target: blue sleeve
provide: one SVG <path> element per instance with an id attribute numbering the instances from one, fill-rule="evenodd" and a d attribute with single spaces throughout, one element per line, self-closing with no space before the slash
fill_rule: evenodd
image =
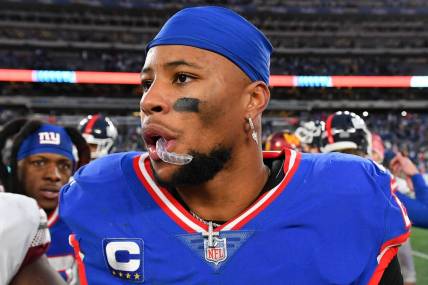
<path id="1" fill-rule="evenodd" d="M 397 196 L 404 205 L 406 208 L 409 217 L 412 222 L 413 226 L 419 227 L 428 228 L 428 204 L 423 203 L 417 199 L 412 199 L 405 195 L 398 192 L 396 194 Z"/>
<path id="2" fill-rule="evenodd" d="M 414 188 L 414 189 L 416 196 L 416 200 L 417 200 L 426 205 L 428 205 L 428 186 L 425 181 L 422 175 L 420 174 L 416 174 L 411 177 Z"/>

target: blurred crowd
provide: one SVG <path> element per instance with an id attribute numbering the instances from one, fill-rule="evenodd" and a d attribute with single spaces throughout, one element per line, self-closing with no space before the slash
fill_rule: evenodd
<path id="1" fill-rule="evenodd" d="M 415 8 L 426 7 L 426 2 L 422 0 L 414 0 L 410 1 L 402 0 L 381 0 L 369 1 L 371 0 L 355 1 L 325 0 L 305 0 L 301 1 L 297 0 L 288 1 L 278 0 L 270 0 L 266 1 L 256 0 L 213 0 L 211 4 L 222 5 L 233 5 L 239 7 L 250 9 L 256 7 L 267 9 L 273 9 L 277 7 L 313 8 L 334 8 L 338 9 L 355 8 L 399 8 L 403 7 L 408 8 L 410 7 Z M 186 1 L 182 0 L 174 1 L 165 1 L 147 0 L 143 1 L 135 0 L 55 0 L 48 1 L 44 0 L 38 0 L 34 1 L 30 0 L 13 0 L 13 2 L 25 3 L 26 2 L 37 2 L 43 4 L 75 4 L 95 6 L 111 6 L 131 8 L 152 7 L 169 7 L 180 8 L 184 6 L 197 5 L 202 5 L 206 3 L 206 1 L 200 0 L 194 0 Z"/>
<path id="2" fill-rule="evenodd" d="M 380 135 L 385 145 L 385 148 L 396 152 L 403 152 L 414 162 L 423 173 L 428 172 L 428 114 L 420 113 L 400 112 L 370 113 L 366 112 L 361 114 L 370 130 Z M 140 135 L 140 121 L 138 116 L 117 116 L 111 115 L 110 117 L 117 127 L 118 133 L 116 144 L 116 151 L 143 150 L 143 144 Z M 305 122 L 313 120 L 325 120 L 330 112 L 301 112 L 297 113 L 291 113 L 287 115 L 274 117 L 266 116 L 263 126 L 263 133 L 262 137 L 265 141 L 270 134 L 280 130 L 286 130 L 295 131 L 301 122 Z M 69 126 L 77 126 L 83 115 L 75 115 L 69 116 L 61 115 L 57 116 L 36 114 L 35 116 L 52 123 L 56 123 Z M 12 119 L 24 114 L 8 109 L 0 110 L 0 125 L 4 124 Z"/>
<path id="3" fill-rule="evenodd" d="M 265 32 L 275 48 L 271 63 L 272 73 L 279 74 L 310 75 L 421 75 L 427 73 L 428 23 L 425 15 L 388 14 L 368 15 L 363 13 L 352 15 L 323 15 L 314 11 L 310 13 L 287 13 L 287 17 L 273 9 L 264 10 L 258 6 L 257 13 L 248 6 L 264 3 L 268 7 L 320 7 L 398 7 L 428 7 L 424 1 L 317 1 L 313 0 L 301 1 L 216 1 L 210 4 L 227 5 L 243 11 L 244 15 Z M 27 5 L 19 5 L 19 1 L 15 1 L 0 11 L 1 24 L 0 31 L 0 68 L 118 71 L 138 72 L 144 59 L 144 46 L 167 18 L 179 8 L 183 6 L 185 1 L 144 1 L 145 8 L 141 9 L 143 1 L 77 1 L 57 0 L 48 3 L 84 5 L 41 5 L 28 0 Z M 205 1 L 194 0 L 186 5 L 203 5 Z M 111 6 L 138 7 L 134 9 L 112 9 Z"/>
<path id="4" fill-rule="evenodd" d="M 326 76 L 333 75 L 421 75 L 426 74 L 428 63 L 428 57 L 392 56 L 388 57 L 377 55 L 356 55 L 352 56 L 346 55 L 314 56 L 309 55 L 274 54 L 271 63 L 271 73 L 289 75 L 322 75 Z M 144 61 L 144 56 L 142 52 L 122 51 L 100 51 L 87 49 L 81 50 L 69 50 L 68 51 L 44 49 L 22 50 L 0 49 L 0 68 L 32 69 L 41 70 L 74 70 L 133 72 L 139 72 Z"/>
<path id="5" fill-rule="evenodd" d="M 371 132 L 379 134 L 383 141 L 386 149 L 396 152 L 401 152 L 407 155 L 418 167 L 422 173 L 428 172 L 428 114 L 420 113 L 395 112 L 377 113 L 367 113 L 361 114 Z M 283 130 L 287 130 L 293 133 L 301 123 L 316 120 L 325 121 L 330 112 L 324 112 L 312 113 L 303 112 L 287 117 L 276 117 L 265 122 L 263 132 L 265 140 L 272 133 Z"/>

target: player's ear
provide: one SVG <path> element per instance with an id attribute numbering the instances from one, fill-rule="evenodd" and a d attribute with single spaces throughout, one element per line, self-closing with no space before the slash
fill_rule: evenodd
<path id="1" fill-rule="evenodd" d="M 263 112 L 266 108 L 268 104 L 270 97 L 270 91 L 267 85 L 262 81 L 256 81 L 251 83 L 247 86 L 245 90 L 246 98 L 246 114 L 251 117 L 255 117 Z"/>

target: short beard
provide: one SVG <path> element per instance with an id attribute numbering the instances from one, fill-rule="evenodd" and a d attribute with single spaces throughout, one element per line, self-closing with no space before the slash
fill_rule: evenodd
<path id="1" fill-rule="evenodd" d="M 193 156 L 192 160 L 189 164 L 181 166 L 172 176 L 168 181 L 161 179 L 154 170 L 152 164 L 150 164 L 156 181 L 160 186 L 170 189 L 186 186 L 194 186 L 202 184 L 210 180 L 225 167 L 226 163 L 231 159 L 232 150 L 233 149 L 218 145 L 207 154 L 200 153 L 192 150 L 189 154 Z"/>

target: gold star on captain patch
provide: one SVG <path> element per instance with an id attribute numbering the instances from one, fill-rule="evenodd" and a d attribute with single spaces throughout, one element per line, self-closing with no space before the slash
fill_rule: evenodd
<path id="1" fill-rule="evenodd" d="M 134 277 L 135 280 L 140 279 L 140 276 L 137 272 L 136 274 L 135 272 Z"/>
<path id="2" fill-rule="evenodd" d="M 131 275 L 130 273 L 127 273 L 126 276 L 127 279 L 130 279 Z"/>
<path id="3" fill-rule="evenodd" d="M 113 273 L 111 274 L 116 275 L 116 272 L 114 271 L 111 272 Z"/>
<path id="4" fill-rule="evenodd" d="M 119 276 L 122 277 L 123 275 L 123 273 L 121 272 L 119 272 Z"/>

